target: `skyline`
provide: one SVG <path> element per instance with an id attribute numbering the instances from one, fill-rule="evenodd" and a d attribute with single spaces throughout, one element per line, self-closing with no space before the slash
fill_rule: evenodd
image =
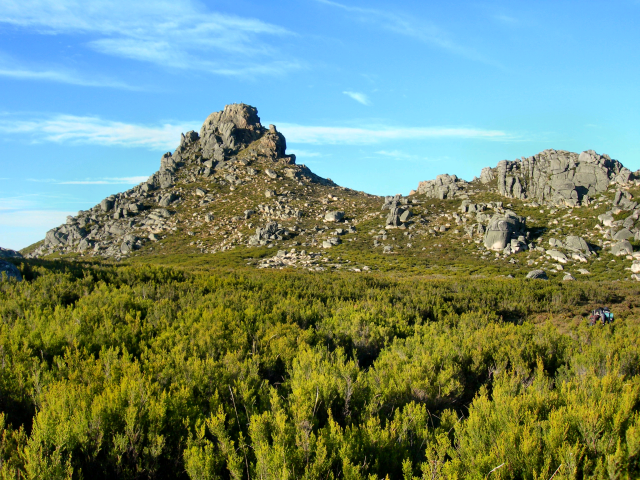
<path id="1" fill-rule="evenodd" d="M 66 216 L 91 207 L 110 194 L 129 189 L 158 170 L 161 155 L 178 147 L 181 132 L 199 129 L 206 116 L 232 102 L 255 105 L 264 125 L 274 123 L 287 139 L 288 151 L 319 175 L 332 178 L 339 185 L 380 195 L 407 194 L 421 182 L 446 172 L 470 180 L 485 166 L 494 167 L 501 160 L 530 156 L 548 148 L 607 153 L 633 171 L 639 170 L 640 98 L 638 88 L 640 48 L 635 29 L 639 18 L 640 2 L 538 2 L 534 5 L 515 5 L 505 2 L 459 2 L 447 5 L 410 1 L 396 3 L 322 0 L 283 1 L 274 6 L 247 0 L 208 2 L 185 0 L 130 4 L 122 1 L 26 0 L 7 0 L 0 5 L 0 135 L 3 151 L 0 204 L 0 246 L 18 249 L 43 238 L 47 230 L 64 222 Z"/>

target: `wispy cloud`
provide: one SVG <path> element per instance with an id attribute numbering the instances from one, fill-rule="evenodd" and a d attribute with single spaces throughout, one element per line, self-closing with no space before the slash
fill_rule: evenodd
<path id="1" fill-rule="evenodd" d="M 516 137 L 503 131 L 463 127 L 365 127 L 361 128 L 351 127 L 306 126 L 294 124 L 278 123 L 278 128 L 285 136 L 289 144 L 341 144 L 364 145 L 375 144 L 392 140 L 409 140 L 433 138 L 449 138 L 495 140 L 512 140 Z"/>
<path id="2" fill-rule="evenodd" d="M 201 122 L 190 122 L 177 124 L 141 125 L 105 120 L 98 117 L 84 116 L 56 115 L 49 118 L 43 118 L 36 120 L 27 120 L 14 118 L 0 117 L 0 134 L 7 134 L 20 133 L 30 135 L 33 142 L 46 141 L 60 143 L 92 144 L 109 146 L 142 147 L 157 150 L 172 150 L 179 144 L 181 132 L 198 129 Z"/>
<path id="3" fill-rule="evenodd" d="M 487 64 L 502 68 L 500 64 L 487 57 L 472 47 L 464 45 L 454 40 L 450 33 L 433 22 L 405 14 L 392 11 L 350 6 L 331 0 L 316 0 L 317 2 L 351 13 L 356 20 L 364 23 L 368 23 L 396 34 L 408 37 L 440 49 L 445 50 L 462 57 Z"/>
<path id="4" fill-rule="evenodd" d="M 268 44 L 265 37 L 281 37 L 294 35 L 290 31 L 282 27 L 255 19 L 213 12 L 194 0 L 157 0 L 153 2 L 133 2 L 122 0 L 5 0 L 0 3 L 0 23 L 9 24 L 42 34 L 69 34 L 86 36 L 86 46 L 100 53 L 153 63 L 165 67 L 203 71 L 224 75 L 244 75 L 248 73 L 277 74 L 301 67 L 301 63 L 293 59 L 286 59 L 280 50 Z"/>
<path id="5" fill-rule="evenodd" d="M 369 99 L 366 94 L 361 93 L 357 92 L 345 91 L 342 93 L 348 96 L 354 100 L 366 106 L 372 105 Z"/>
<path id="6" fill-rule="evenodd" d="M 104 87 L 125 89 L 132 90 L 138 90 L 138 88 L 116 80 L 96 75 L 89 77 L 84 76 L 76 72 L 60 67 L 55 67 L 35 68 L 21 64 L 20 62 L 0 51 L 0 77 L 10 78 L 23 80 L 44 81 L 50 81 L 74 85 L 92 87 Z"/>

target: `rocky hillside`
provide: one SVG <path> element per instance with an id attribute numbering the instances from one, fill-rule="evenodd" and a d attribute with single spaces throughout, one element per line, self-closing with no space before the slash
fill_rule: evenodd
<path id="1" fill-rule="evenodd" d="M 585 274 L 615 278 L 635 278 L 640 269 L 640 253 L 634 253 L 634 243 L 640 241 L 640 212 L 633 197 L 640 192 L 634 174 L 617 161 L 591 151 L 576 153 L 548 149 L 532 157 L 499 162 L 495 168 L 483 168 L 480 177 L 468 182 L 453 175 L 439 175 L 436 179 L 422 182 L 409 196 L 378 197 L 336 185 L 329 179 L 320 178 L 286 152 L 286 140 L 275 126 L 263 127 L 254 107 L 236 103 L 208 116 L 199 132 L 184 133 L 176 152 L 163 154 L 159 170 L 145 182 L 125 192 L 108 197 L 94 207 L 67 219 L 67 223 L 48 232 L 43 242 L 25 251 L 31 257 L 66 255 L 117 259 L 185 254 L 204 256 L 241 249 L 248 264 L 261 268 L 299 267 L 312 270 L 345 269 L 362 272 L 373 269 L 405 269 L 484 275 L 555 275 L 568 280 Z"/>

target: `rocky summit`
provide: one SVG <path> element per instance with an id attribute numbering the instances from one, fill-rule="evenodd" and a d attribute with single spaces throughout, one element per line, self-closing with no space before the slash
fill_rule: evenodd
<path id="1" fill-rule="evenodd" d="M 535 273 L 530 278 L 547 278 L 547 273 L 569 279 L 589 275 L 603 275 L 614 278 L 640 278 L 640 253 L 634 252 L 634 243 L 640 241 L 640 209 L 634 199 L 640 192 L 638 176 L 608 155 L 589 151 L 574 153 L 561 150 L 546 150 L 532 157 L 499 161 L 495 167 L 482 168 L 480 175 L 469 182 L 449 173 L 419 183 L 411 194 L 380 197 L 342 187 L 315 174 L 286 152 L 286 140 L 274 125 L 263 127 L 255 107 L 235 103 L 209 115 L 198 132 L 184 133 L 176 150 L 162 155 L 159 170 L 130 190 L 107 197 L 92 208 L 67 218 L 67 223 L 49 231 L 43 241 L 23 251 L 28 258 L 62 255 L 116 259 L 154 257 L 181 254 L 209 256 L 239 249 L 246 252 L 241 257 L 258 268 L 348 269 L 357 272 L 406 268 L 427 271 L 465 271 L 482 275 Z"/>

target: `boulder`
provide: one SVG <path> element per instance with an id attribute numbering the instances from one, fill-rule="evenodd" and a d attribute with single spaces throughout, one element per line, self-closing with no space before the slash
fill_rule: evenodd
<path id="1" fill-rule="evenodd" d="M 344 215 L 346 214 L 342 211 L 330 211 L 325 214 L 325 219 L 326 221 L 335 222 L 340 222 L 344 220 Z"/>
<path id="2" fill-rule="evenodd" d="M 624 240 L 617 243 L 611 247 L 611 253 L 617 256 L 624 255 L 631 255 L 633 252 L 633 248 L 631 244 L 628 240 Z"/>
<path id="3" fill-rule="evenodd" d="M 584 253 L 588 255 L 590 253 L 590 249 L 586 241 L 582 237 L 578 236 L 571 235 L 566 237 L 564 244 L 565 248 L 576 252 L 580 252 Z"/>
<path id="4" fill-rule="evenodd" d="M 106 198 L 101 201 L 100 206 L 101 210 L 106 213 L 112 210 L 114 206 L 114 199 L 111 197 L 107 198 Z"/>
<path id="5" fill-rule="evenodd" d="M 526 276 L 527 279 L 539 279 L 548 280 L 548 277 L 546 273 L 542 270 L 537 269 L 529 272 Z"/>
<path id="6" fill-rule="evenodd" d="M 613 216 L 609 213 L 605 213 L 605 214 L 598 215 L 598 220 L 602 222 L 603 225 L 610 228 L 615 220 Z"/>
<path id="7" fill-rule="evenodd" d="M 614 240 L 627 240 L 631 238 L 634 238 L 634 234 L 630 232 L 627 228 L 623 228 L 617 232 L 613 237 Z"/>
<path id="8" fill-rule="evenodd" d="M 411 210 L 407 209 L 400 215 L 400 221 L 404 223 L 408 221 L 412 216 Z"/>
<path id="9" fill-rule="evenodd" d="M 571 273 L 566 273 L 563 278 L 563 281 L 574 281 L 575 279 Z"/>
<path id="10" fill-rule="evenodd" d="M 169 193 L 164 195 L 160 198 L 160 199 L 158 203 L 160 207 L 166 207 L 170 205 L 173 202 L 179 198 L 173 193 Z"/>
<path id="11" fill-rule="evenodd" d="M 482 169 L 480 179 L 481 183 L 486 184 L 490 182 L 495 179 L 495 177 L 491 168 L 492 167 L 486 167 Z"/>
<path id="12" fill-rule="evenodd" d="M 15 279 L 18 281 L 22 281 L 22 277 L 20 272 L 16 266 L 8 261 L 4 260 L 0 260 L 0 281 L 4 280 L 5 278 L 10 279 Z"/>
<path id="13" fill-rule="evenodd" d="M 565 264 L 567 263 L 567 259 L 566 255 L 561 252 L 557 250 L 547 250 L 546 253 L 549 257 L 556 261 L 560 263 Z"/>
<path id="14" fill-rule="evenodd" d="M 512 211 L 507 211 L 503 214 L 497 214 L 492 217 L 485 232 L 484 241 L 485 247 L 491 250 L 498 251 L 504 250 L 507 245 L 511 243 L 512 238 L 517 238 L 525 233 L 525 219 L 516 215 Z"/>

